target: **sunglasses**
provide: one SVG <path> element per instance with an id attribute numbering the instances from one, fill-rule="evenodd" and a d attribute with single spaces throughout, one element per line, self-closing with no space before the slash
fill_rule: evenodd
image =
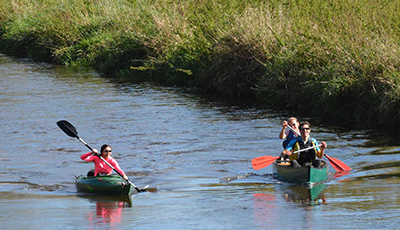
<path id="1" fill-rule="evenodd" d="M 111 154 L 112 150 L 104 150 L 105 153 L 109 153 L 110 152 Z"/>
<path id="2" fill-rule="evenodd" d="M 300 131 L 306 130 L 310 130 L 310 128 L 300 128 Z"/>
<path id="3" fill-rule="evenodd" d="M 293 127 L 297 125 L 295 124 L 289 124 L 289 126 Z"/>

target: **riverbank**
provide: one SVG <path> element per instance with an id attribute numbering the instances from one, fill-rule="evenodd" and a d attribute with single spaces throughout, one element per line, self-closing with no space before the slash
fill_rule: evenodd
<path id="1" fill-rule="evenodd" d="M 255 1 L 245 3 L 237 0 L 223 1 L 175 1 L 81 0 L 30 0 L 10 1 L 0 0 L 0 48 L 3 53 L 72 66 L 91 66 L 104 75 L 134 81 L 155 81 L 165 85 L 174 85 L 196 89 L 207 94 L 236 98 L 243 98 L 275 108 L 292 110 L 298 113 L 307 113 L 346 123 L 356 122 L 363 128 L 375 125 L 397 131 L 400 127 L 400 88 L 399 79 L 400 54 L 399 50 L 400 36 L 399 1 L 359 1 L 345 2 L 338 0 L 328 1 L 274 1 L 267 3 Z"/>

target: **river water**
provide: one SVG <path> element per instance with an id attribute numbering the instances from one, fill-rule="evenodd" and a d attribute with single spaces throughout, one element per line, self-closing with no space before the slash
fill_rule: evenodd
<path id="1" fill-rule="evenodd" d="M 339 229 L 347 228 L 360 229 L 397 229 L 400 223 L 400 147 L 392 140 L 365 130 L 353 130 L 335 125 L 328 125 L 318 118 L 299 116 L 299 120 L 309 120 L 312 125 L 312 136 L 328 143 L 327 155 L 341 160 L 354 169 L 347 175 L 337 175 L 332 167 L 330 180 L 319 186 L 309 189 L 280 182 L 273 177 L 271 167 L 255 171 L 251 165 L 251 159 L 265 155 L 276 156 L 282 149 L 278 136 L 282 120 L 293 115 L 265 109 L 233 105 L 209 100 L 186 93 L 179 89 L 143 84 L 124 83 L 101 77 L 90 69 L 73 70 L 63 67 L 0 56 L 0 125 L 2 133 L 0 149 L 0 220 L 2 229 Z M 80 155 L 89 151 L 81 142 L 64 134 L 55 123 L 63 119 L 70 121 L 77 129 L 80 137 L 92 147 L 98 148 L 106 142 L 113 147 L 113 155 L 134 184 L 140 187 L 147 185 L 158 191 L 134 195 L 131 202 L 123 198 L 92 196 L 77 193 L 74 182 L 75 175 L 84 174 L 93 167 L 92 163 L 80 161 Z"/>

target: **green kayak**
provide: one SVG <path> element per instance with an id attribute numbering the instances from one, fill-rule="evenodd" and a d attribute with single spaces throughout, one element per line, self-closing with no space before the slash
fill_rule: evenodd
<path id="1" fill-rule="evenodd" d="M 76 183 L 77 191 L 81 193 L 92 193 L 108 195 L 127 195 L 131 193 L 131 185 L 124 179 L 117 175 L 102 176 L 98 176 L 94 177 L 81 175 L 81 176 L 76 177 Z"/>
<path id="2" fill-rule="evenodd" d="M 276 177 L 281 180 L 286 182 L 298 184 L 312 184 L 324 181 L 328 178 L 328 165 L 326 161 L 322 160 L 322 168 L 316 168 L 312 166 L 303 167 L 293 167 L 289 164 L 284 164 L 287 162 L 281 162 L 279 159 L 273 162 L 273 172 Z"/>

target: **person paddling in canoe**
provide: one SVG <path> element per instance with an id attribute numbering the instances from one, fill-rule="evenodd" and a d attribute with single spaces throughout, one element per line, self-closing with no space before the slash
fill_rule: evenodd
<path id="1" fill-rule="evenodd" d="M 109 175 L 111 175 L 113 170 L 113 169 L 108 166 L 104 161 L 97 156 L 98 152 L 98 149 L 94 149 L 90 152 L 86 153 L 81 156 L 81 159 L 87 161 L 92 161 L 95 165 L 95 169 L 88 172 L 87 176 Z M 111 147 L 109 145 L 105 144 L 101 147 L 101 157 L 111 165 L 119 172 L 120 172 L 124 179 L 127 180 L 129 179 L 120 167 L 118 163 L 115 159 L 111 157 L 112 151 Z"/>
<path id="2" fill-rule="evenodd" d="M 318 160 L 324 156 L 324 151 L 327 146 L 326 142 L 321 142 L 321 148 L 316 139 L 310 137 L 311 128 L 309 122 L 301 122 L 299 128 L 301 136 L 294 139 L 290 142 L 288 144 L 284 151 L 281 154 L 282 157 L 289 157 L 290 160 L 293 167 L 309 166 L 310 164 L 316 167 L 321 167 L 321 160 Z M 316 148 L 311 148 L 310 150 L 304 151 L 294 154 L 293 155 L 292 150 L 294 150 L 293 152 L 307 148 L 311 147 L 313 146 Z"/>
<path id="3" fill-rule="evenodd" d="M 283 140 L 284 139 L 285 139 L 282 144 L 284 149 L 285 149 L 290 142 L 298 136 L 296 132 L 299 132 L 299 128 L 298 130 L 299 124 L 298 119 L 294 117 L 291 117 L 287 120 L 289 121 L 283 121 L 282 125 L 282 129 L 280 133 L 279 134 L 279 138 Z M 294 129 L 292 131 L 290 128 L 288 129 L 287 130 L 288 126 L 289 126 Z"/>

